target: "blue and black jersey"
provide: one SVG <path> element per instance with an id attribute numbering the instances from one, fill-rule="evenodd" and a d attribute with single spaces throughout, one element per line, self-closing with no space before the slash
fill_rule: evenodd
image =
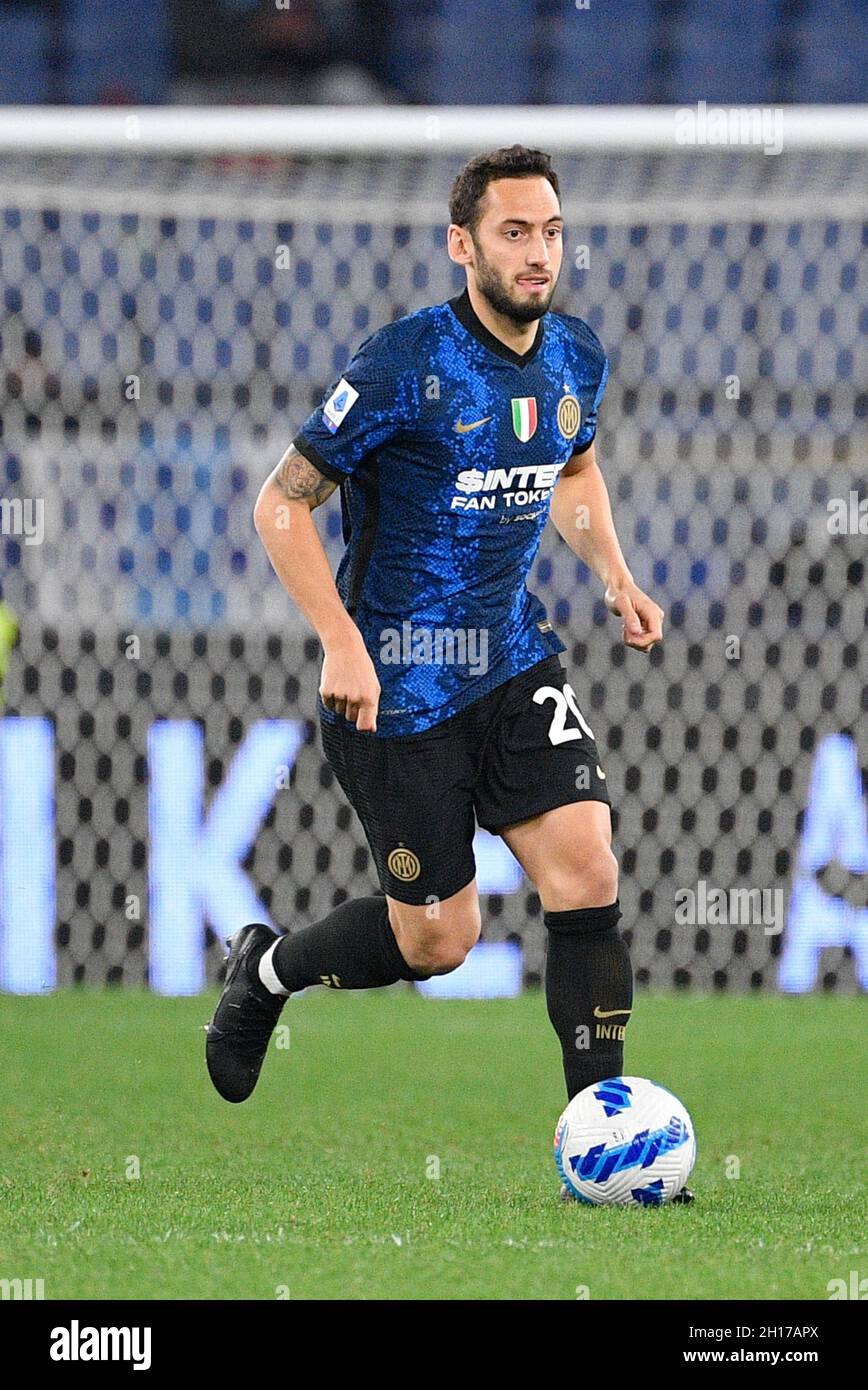
<path id="1" fill-rule="evenodd" d="M 362 634 L 382 687 L 376 735 L 384 737 L 415 733 L 439 723 L 545 657 L 566 650 L 525 582 L 538 550 L 558 473 L 573 455 L 590 447 L 609 368 L 600 341 L 581 318 L 550 312 L 540 320 L 533 347 L 520 356 L 490 333 L 476 316 L 466 290 L 461 296 L 402 318 L 369 337 L 294 439 L 295 447 L 326 477 L 340 483 L 345 550 L 335 579 L 342 600 Z M 338 718 L 319 703 L 323 719 Z"/>

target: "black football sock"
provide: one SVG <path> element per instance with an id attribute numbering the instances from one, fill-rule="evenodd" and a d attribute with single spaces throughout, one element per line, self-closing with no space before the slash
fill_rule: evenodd
<path id="1" fill-rule="evenodd" d="M 613 904 L 602 907 L 543 913 L 548 935 L 545 985 L 548 1014 L 562 1045 L 564 1072 L 569 1099 L 594 1082 L 623 1073 L 623 1036 L 632 1007 L 633 981 L 628 948 L 616 926 L 621 915 L 618 899 Z"/>
<path id="2" fill-rule="evenodd" d="M 277 978 L 286 991 L 293 993 L 309 986 L 322 984 L 331 988 L 362 989 L 386 986 L 401 980 L 417 980 L 429 977 L 413 970 L 402 957 L 389 920 L 387 903 L 381 895 L 346 901 L 318 923 L 281 937 L 271 952 L 271 963 Z"/>

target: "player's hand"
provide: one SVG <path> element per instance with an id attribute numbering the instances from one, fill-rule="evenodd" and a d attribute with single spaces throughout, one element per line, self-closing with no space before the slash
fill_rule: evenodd
<path id="1" fill-rule="evenodd" d="M 377 714 L 381 689 L 373 663 L 360 634 L 326 646 L 319 691 L 321 699 L 327 708 L 355 723 L 359 732 L 375 732 Z"/>
<path id="2" fill-rule="evenodd" d="M 631 580 L 608 586 L 603 599 L 610 611 L 623 619 L 623 640 L 630 647 L 647 652 L 658 642 L 662 640 L 662 623 L 665 612 Z"/>

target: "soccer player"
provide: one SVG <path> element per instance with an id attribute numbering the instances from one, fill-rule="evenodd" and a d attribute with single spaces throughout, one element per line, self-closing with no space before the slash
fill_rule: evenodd
<path id="1" fill-rule="evenodd" d="M 593 439 L 609 366 L 600 341 L 581 318 L 550 311 L 564 252 L 558 179 L 545 153 L 515 146 L 473 158 L 457 175 L 450 199 L 449 256 L 467 271 L 464 293 L 385 326 L 368 338 L 301 430 L 262 489 L 255 507 L 255 525 L 282 584 L 320 636 L 324 652 L 318 707 L 324 755 L 362 823 L 383 893 L 344 902 L 321 921 L 277 938 L 262 924 L 249 924 L 231 937 L 225 985 L 207 1036 L 207 1063 L 213 1084 L 229 1102 L 246 1100 L 256 1083 L 273 1028 L 289 995 L 317 983 L 333 989 L 364 989 L 446 973 L 460 966 L 479 937 L 481 924 L 473 848 L 475 822 L 503 838 L 540 894 L 548 940 L 545 985 L 548 1014 L 561 1045 L 568 1096 L 623 1069 L 623 1038 L 632 1007 L 632 968 L 622 936 L 606 774 L 562 661 L 564 646 L 526 582 L 549 514 L 566 543 L 596 572 L 628 645 L 644 653 L 662 639 L 662 610 L 634 581 L 619 545 Z M 311 514 L 340 486 L 345 554 L 334 581 Z"/>

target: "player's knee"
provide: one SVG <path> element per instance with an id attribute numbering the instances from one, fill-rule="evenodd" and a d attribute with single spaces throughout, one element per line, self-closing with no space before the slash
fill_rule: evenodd
<path id="1" fill-rule="evenodd" d="M 447 974 L 459 967 L 479 938 L 481 927 L 479 915 L 469 914 L 455 922 L 445 925 L 434 923 L 426 924 L 427 930 L 412 935 L 404 942 L 403 953 L 413 970 L 431 975 Z"/>
<path id="2" fill-rule="evenodd" d="M 591 844 L 585 843 L 576 846 L 572 854 L 563 858 L 552 872 L 545 897 L 558 902 L 564 909 L 600 906 L 605 906 L 615 901 L 618 895 L 618 862 L 608 842 L 602 837 Z"/>

